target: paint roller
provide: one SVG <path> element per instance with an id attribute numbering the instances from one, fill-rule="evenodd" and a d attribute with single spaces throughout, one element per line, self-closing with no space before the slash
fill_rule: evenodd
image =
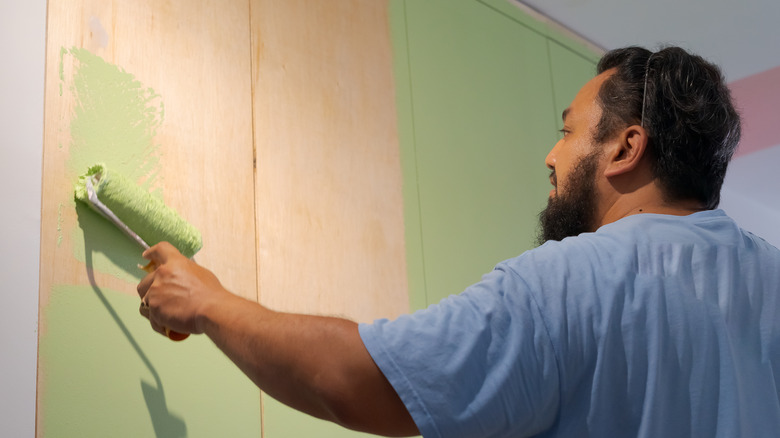
<path id="1" fill-rule="evenodd" d="M 184 256 L 191 258 L 202 246 L 202 239 L 199 231 L 185 220 L 174 210 L 120 173 L 100 163 L 89 167 L 86 173 L 79 177 L 75 190 L 75 198 L 85 203 L 116 226 L 144 249 L 162 241 L 167 241 L 177 248 Z M 173 340 L 182 340 L 190 335 L 171 331 L 166 328 L 166 335 Z M 144 269 L 153 270 L 151 263 Z"/>

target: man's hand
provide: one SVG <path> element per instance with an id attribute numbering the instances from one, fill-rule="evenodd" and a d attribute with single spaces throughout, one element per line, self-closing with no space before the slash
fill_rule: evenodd
<path id="1" fill-rule="evenodd" d="M 231 294 L 220 283 L 214 274 L 181 254 L 177 249 L 167 242 L 162 242 L 143 252 L 143 257 L 151 261 L 156 268 L 139 283 L 137 290 L 142 301 L 141 314 L 149 319 L 154 330 L 166 335 L 166 329 L 185 334 L 198 334 L 203 333 L 201 318 L 206 307 Z"/>

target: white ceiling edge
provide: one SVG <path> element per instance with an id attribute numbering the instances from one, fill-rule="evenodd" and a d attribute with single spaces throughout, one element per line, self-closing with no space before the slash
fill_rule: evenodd
<path id="1" fill-rule="evenodd" d="M 584 45 L 595 53 L 601 55 L 603 55 L 607 50 L 603 47 L 595 43 L 584 36 L 565 26 L 556 20 L 519 1 L 515 1 L 509 0 L 510 3 L 534 19 L 546 24 L 566 36 Z"/>
<path id="2" fill-rule="evenodd" d="M 632 45 L 642 46 L 652 50 L 669 45 L 677 45 L 699 55 L 720 66 L 729 82 L 733 81 L 780 66 L 780 33 L 777 29 L 777 23 L 780 18 L 780 0 L 743 0 L 739 2 L 728 0 L 658 0 L 650 1 L 628 0 L 506 0 L 512 3 L 522 5 L 559 24 L 598 47 L 611 49 Z"/>

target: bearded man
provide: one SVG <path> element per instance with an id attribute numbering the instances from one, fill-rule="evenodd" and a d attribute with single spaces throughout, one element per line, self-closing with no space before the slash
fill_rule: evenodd
<path id="1" fill-rule="evenodd" d="M 163 326 L 182 333 L 205 333 L 264 391 L 290 406 L 354 429 L 385 435 L 439 437 L 751 437 L 776 436 L 780 428 L 780 251 L 741 229 L 717 207 L 726 168 L 740 137 L 740 123 L 719 68 L 674 46 L 655 52 L 633 47 L 608 52 L 599 63 L 597 76 L 584 86 L 563 114 L 563 136 L 546 158 L 553 185 L 546 210 L 540 214 L 540 246 L 504 262 L 464 292 L 411 315 L 359 325 L 341 319 L 277 313 L 228 293 L 214 276 L 163 242 L 143 254 L 160 266 L 139 284 L 143 313 L 160 333 Z"/>

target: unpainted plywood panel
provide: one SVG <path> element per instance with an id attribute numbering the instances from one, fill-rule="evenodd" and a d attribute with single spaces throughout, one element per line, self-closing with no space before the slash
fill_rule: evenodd
<path id="1" fill-rule="evenodd" d="M 382 317 L 392 318 L 409 310 L 405 256 L 401 173 L 387 1 L 344 0 L 321 2 L 256 0 L 251 2 L 254 122 L 257 171 L 256 193 L 260 302 L 276 310 L 343 316 L 363 322 Z M 263 428 L 265 437 L 310 436 L 328 437 L 365 436 L 296 412 L 265 396 L 263 400 Z"/>
<path id="2" fill-rule="evenodd" d="M 256 0 L 251 3 L 254 122 L 257 170 L 256 191 L 260 302 L 277 310 L 345 316 L 360 321 L 370 321 L 379 317 L 393 317 L 408 311 L 400 166 L 387 1 L 346 0 L 324 2 Z"/>
<path id="3" fill-rule="evenodd" d="M 160 196 L 203 233 L 204 248 L 194 258 L 214 271 L 232 292 L 256 300 L 250 65 L 248 3 L 244 1 L 77 1 L 49 0 L 48 13 L 40 289 L 41 302 L 38 407 L 38 436 L 84 436 L 79 430 L 110 431 L 102 436 L 177 436 L 184 431 L 189 436 L 212 436 L 232 422 L 243 426 L 233 437 L 259 435 L 259 392 L 203 337 L 175 344 L 154 333 L 138 313 L 135 287 L 142 274 L 135 265 L 141 261 L 139 249 L 106 221 L 73 200 L 73 183 L 89 164 L 103 162 Z M 101 402 L 108 393 L 114 394 L 129 379 L 134 391 L 118 393 L 117 404 Z M 73 367 L 81 360 L 92 372 L 82 373 Z M 215 384 L 200 385 L 199 377 Z M 214 388 L 223 388 L 223 394 L 212 394 Z M 211 427 L 200 422 L 212 418 Z M 124 362 L 112 366 L 119 357 Z"/>

